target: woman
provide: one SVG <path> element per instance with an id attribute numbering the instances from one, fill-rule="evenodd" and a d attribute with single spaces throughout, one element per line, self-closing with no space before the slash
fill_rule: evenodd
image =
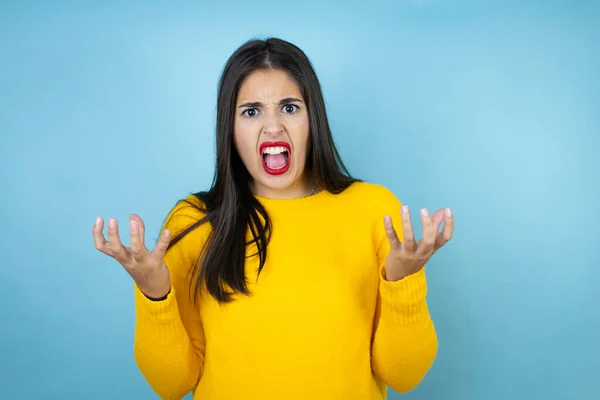
<path id="1" fill-rule="evenodd" d="M 103 220 L 98 218 L 93 230 L 96 248 L 120 262 L 134 280 L 136 313 L 135 358 L 140 370 L 157 394 L 166 399 L 178 399 L 193 390 L 195 399 L 385 399 L 387 385 L 402 393 L 415 388 L 432 364 L 437 350 L 437 338 L 426 303 L 425 262 L 453 236 L 453 218 L 448 208 L 431 215 L 422 209 L 423 240 L 415 241 L 408 211 L 386 187 L 353 179 L 346 170 L 333 142 L 318 78 L 305 54 L 293 44 L 273 38 L 263 41 L 253 40 L 243 45 L 229 58 L 220 80 L 217 109 L 217 162 L 214 182 L 209 191 L 191 195 L 176 204 L 166 218 L 161 237 L 152 252 L 144 244 L 144 223 L 137 214 L 130 217 L 131 248 L 125 248 L 119 239 L 117 221 L 110 219 L 107 242 L 103 236 Z"/>

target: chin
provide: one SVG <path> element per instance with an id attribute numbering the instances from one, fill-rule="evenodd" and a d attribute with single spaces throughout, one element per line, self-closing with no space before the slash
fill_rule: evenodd
<path id="1" fill-rule="evenodd" d="M 261 167 L 253 177 L 255 182 L 259 185 L 265 189 L 272 190 L 285 190 L 290 189 L 295 185 L 293 184 L 299 180 L 299 176 L 295 171 L 289 170 L 283 174 L 279 175 L 272 175 L 267 173 Z"/>

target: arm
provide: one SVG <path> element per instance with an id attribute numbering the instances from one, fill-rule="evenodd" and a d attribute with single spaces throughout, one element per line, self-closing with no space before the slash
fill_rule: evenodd
<path id="1" fill-rule="evenodd" d="M 397 282 L 385 281 L 385 271 L 380 269 L 380 287 L 377 313 L 376 317 L 377 321 L 372 348 L 372 367 L 377 376 L 389 386 L 398 392 L 405 393 L 415 388 L 423 378 L 433 363 L 436 355 L 438 346 L 437 337 L 426 303 L 426 281 L 424 269 Z"/>
<path id="2" fill-rule="evenodd" d="M 134 353 L 136 362 L 141 372 L 155 392 L 163 399 L 180 399 L 196 387 L 202 372 L 204 356 L 204 335 L 198 307 L 191 302 L 189 294 L 189 278 L 188 271 L 200 251 L 193 243 L 203 243 L 205 224 L 194 230 L 170 248 L 166 253 L 164 260 L 169 270 L 171 282 L 170 292 L 164 300 L 156 301 L 145 296 L 134 283 L 136 322 Z M 164 227 L 170 229 L 174 238 L 182 229 L 201 218 L 200 213 L 184 203 L 180 203 L 172 210 Z"/>
<path id="3" fill-rule="evenodd" d="M 432 365 L 438 349 L 437 335 L 426 304 L 427 285 L 424 267 L 415 272 L 396 281 L 386 280 L 386 265 L 387 257 L 390 252 L 390 244 L 382 227 L 378 231 L 379 248 L 377 254 L 380 281 L 376 314 L 374 335 L 372 347 L 372 368 L 376 375 L 385 383 L 396 391 L 404 393 L 413 389 L 418 385 Z M 384 212 L 392 218 L 399 240 L 403 241 L 400 216 L 401 203 L 393 196 L 388 199 Z"/>

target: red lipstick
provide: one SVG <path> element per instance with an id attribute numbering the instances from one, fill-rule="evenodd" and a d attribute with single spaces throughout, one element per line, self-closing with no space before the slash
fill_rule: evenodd
<path id="1" fill-rule="evenodd" d="M 285 173 L 290 168 L 291 158 L 291 147 L 287 142 L 279 141 L 273 142 L 264 142 L 259 146 L 260 157 L 262 162 L 263 168 L 268 174 L 273 175 L 280 175 Z M 268 166 L 265 161 L 265 157 L 263 157 L 263 150 L 268 147 L 284 147 L 287 151 L 288 154 L 286 163 L 280 168 L 275 169 Z"/>

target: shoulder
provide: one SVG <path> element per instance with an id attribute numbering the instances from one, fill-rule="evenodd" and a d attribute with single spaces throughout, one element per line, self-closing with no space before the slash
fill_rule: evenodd
<path id="1" fill-rule="evenodd" d="M 347 189 L 354 213 L 360 214 L 365 221 L 370 225 L 374 227 L 376 236 L 380 236 L 384 235 L 383 229 L 383 220 L 386 215 L 391 217 L 395 224 L 400 223 L 401 208 L 402 204 L 397 195 L 389 188 L 381 184 L 366 182 L 356 182 Z"/>
<path id="2" fill-rule="evenodd" d="M 163 229 L 167 228 L 172 231 L 173 234 L 176 234 L 204 219 L 207 215 L 207 211 L 203 202 L 195 194 L 191 194 L 178 200 L 170 209 L 163 223 Z"/>
<path id="3" fill-rule="evenodd" d="M 210 224 L 206 223 L 206 211 L 203 203 L 193 194 L 176 200 L 169 210 L 163 222 L 161 232 L 168 228 L 171 233 L 171 239 L 164 260 L 168 267 L 173 280 L 178 282 L 186 279 L 188 272 L 197 260 L 209 235 L 210 229 Z"/>
<path id="4" fill-rule="evenodd" d="M 383 220 L 385 216 L 390 216 L 394 222 L 394 226 L 400 226 L 401 222 L 400 215 L 402 204 L 396 194 L 389 188 L 381 184 L 366 182 L 356 182 L 346 189 L 347 193 L 345 194 L 351 204 L 352 214 L 359 216 L 359 225 L 363 232 L 369 232 L 374 244 L 374 248 L 379 249 L 386 237 Z"/>
<path id="5" fill-rule="evenodd" d="M 381 184 L 369 182 L 356 182 L 346 189 L 346 195 L 350 201 L 355 202 L 359 205 L 362 206 L 379 211 L 392 211 L 401 208 L 401 203 L 398 197 L 387 187 Z"/>

